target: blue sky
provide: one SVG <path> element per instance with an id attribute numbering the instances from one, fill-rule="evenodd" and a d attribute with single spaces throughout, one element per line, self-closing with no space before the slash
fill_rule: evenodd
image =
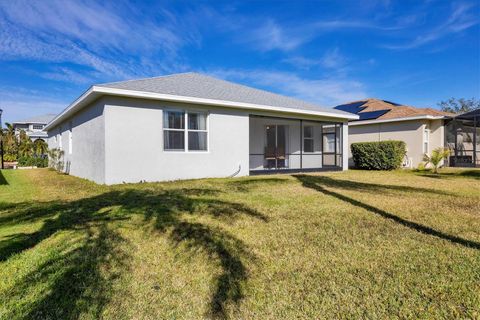
<path id="1" fill-rule="evenodd" d="M 227 1 L 154 1 L 150 2 L 104 1 L 20 1 L 0 0 L 0 108 L 4 109 L 4 121 L 11 121 L 38 114 L 59 112 L 91 85 L 97 83 L 191 71 L 200 72 L 303 99 L 328 107 L 366 97 L 375 97 L 421 107 L 436 107 L 437 102 L 452 97 L 480 98 L 480 1 L 373 1 Z"/>

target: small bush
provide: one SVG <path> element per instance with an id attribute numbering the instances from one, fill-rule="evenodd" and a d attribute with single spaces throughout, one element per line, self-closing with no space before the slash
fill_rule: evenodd
<path id="1" fill-rule="evenodd" d="M 18 160 L 18 166 L 23 167 L 28 167 L 35 166 L 41 168 L 46 167 L 48 164 L 48 159 L 45 157 L 22 156 L 21 156 Z"/>
<path id="2" fill-rule="evenodd" d="M 400 167 L 406 154 L 406 144 L 402 141 L 395 141 L 390 141 L 368 142 L 354 143 L 351 145 L 351 149 L 354 163 L 356 168 L 370 170 L 392 170 Z"/>
<path id="3" fill-rule="evenodd" d="M 425 162 L 421 162 L 418 164 L 418 168 L 417 166 L 416 171 L 427 171 L 428 169 L 427 170 Z"/>
<path id="4" fill-rule="evenodd" d="M 48 166 L 60 172 L 62 172 L 64 168 L 64 160 L 63 162 L 64 151 L 58 148 L 52 148 L 54 149 L 50 149 L 47 151 L 48 157 Z"/>

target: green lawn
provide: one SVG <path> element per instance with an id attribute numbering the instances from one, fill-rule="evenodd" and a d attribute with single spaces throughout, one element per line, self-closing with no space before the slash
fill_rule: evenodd
<path id="1" fill-rule="evenodd" d="M 235 319 L 358 318 L 480 318 L 480 170 L 445 170 L 439 175 L 403 171 L 387 172 L 354 171 L 305 175 L 278 175 L 228 179 L 212 179 L 166 183 L 130 184 L 108 187 L 46 170 L 2 171 L 0 175 L 0 319 L 164 319 L 231 318 Z"/>

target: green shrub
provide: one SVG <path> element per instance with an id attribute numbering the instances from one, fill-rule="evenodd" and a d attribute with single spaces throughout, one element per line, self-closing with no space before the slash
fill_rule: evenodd
<path id="1" fill-rule="evenodd" d="M 22 156 L 18 158 L 18 166 L 23 167 L 28 167 L 35 166 L 41 168 L 46 167 L 48 164 L 48 158 L 44 157 L 23 156 Z"/>
<path id="2" fill-rule="evenodd" d="M 406 153 L 406 144 L 402 141 L 395 141 L 390 141 L 368 142 L 354 143 L 351 145 L 351 149 L 354 163 L 356 168 L 370 170 L 392 170 L 400 167 Z"/>

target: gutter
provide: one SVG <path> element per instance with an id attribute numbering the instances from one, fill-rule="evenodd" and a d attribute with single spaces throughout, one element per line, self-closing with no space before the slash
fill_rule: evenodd
<path id="1" fill-rule="evenodd" d="M 398 118 L 387 119 L 373 120 L 369 120 L 353 121 L 349 122 L 349 126 L 356 126 L 372 124 L 384 123 L 397 122 L 407 121 L 418 120 L 439 120 L 449 118 L 446 116 L 441 116 L 423 115 L 419 115 L 421 116 L 417 116 Z"/>
<path id="2" fill-rule="evenodd" d="M 113 88 L 96 86 L 92 86 L 83 94 L 47 124 L 43 130 L 48 131 L 60 123 L 65 119 L 82 109 L 86 105 L 101 96 L 106 95 L 157 100 L 215 106 L 237 108 L 249 110 L 271 111 L 283 113 L 329 117 L 350 120 L 355 120 L 359 118 L 359 115 L 345 113 L 345 114 L 321 111 L 314 111 L 302 109 L 288 108 L 230 101 L 211 99 L 200 98 L 148 92 Z"/>

